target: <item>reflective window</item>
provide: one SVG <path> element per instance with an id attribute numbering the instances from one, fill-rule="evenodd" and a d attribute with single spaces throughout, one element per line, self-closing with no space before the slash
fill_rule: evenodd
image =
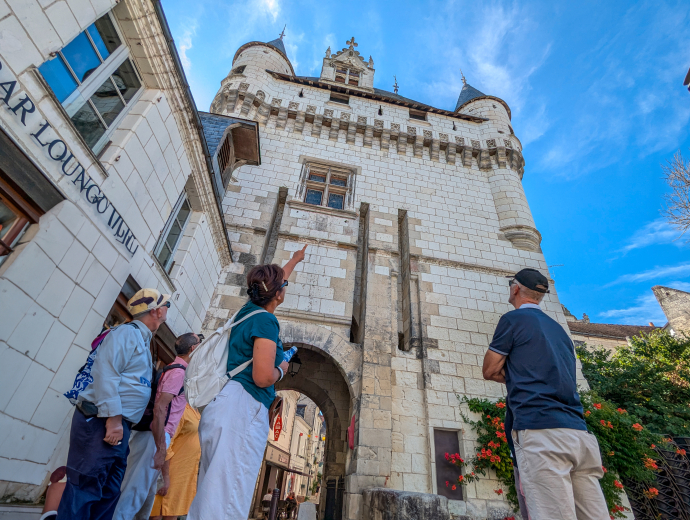
<path id="1" fill-rule="evenodd" d="M 62 50 L 62 54 L 76 76 L 77 80 L 81 83 L 101 64 L 101 60 L 97 54 L 95 49 L 85 32 L 82 32 Z"/>
<path id="2" fill-rule="evenodd" d="M 121 45 L 121 41 L 110 18 L 108 16 L 104 16 L 91 25 L 87 30 L 98 50 L 102 59 L 106 60 L 111 53 Z"/>
<path id="3" fill-rule="evenodd" d="M 353 204 L 354 188 L 354 171 L 350 168 L 311 162 L 307 162 L 303 167 L 306 171 L 302 173 L 302 183 L 297 196 L 304 197 L 304 203 L 328 207 L 342 211 Z"/>
<path id="4" fill-rule="evenodd" d="M 306 195 L 305 202 L 309 204 L 320 205 L 322 204 L 323 191 L 316 190 L 312 189 L 308 189 Z"/>
<path id="5" fill-rule="evenodd" d="M 60 103 L 64 102 L 67 98 L 77 87 L 77 82 L 65 63 L 61 55 L 55 56 L 55 58 L 44 63 L 38 69 L 52 89 Z"/>
<path id="6" fill-rule="evenodd" d="M 343 209 L 344 200 L 344 196 L 345 195 L 341 194 L 329 193 L 328 207 L 336 209 Z"/>
<path id="7" fill-rule="evenodd" d="M 174 209 L 168 222 L 165 227 L 158 245 L 155 249 L 157 258 L 161 266 L 169 273 L 173 266 L 173 258 L 191 214 L 191 209 L 185 195 L 183 196 Z"/>
<path id="8" fill-rule="evenodd" d="M 55 58 L 41 65 L 39 70 L 61 103 L 69 99 L 68 113 L 74 113 L 71 119 L 77 129 L 90 147 L 95 151 L 101 148 L 106 140 L 103 136 L 123 112 L 128 104 L 142 88 L 142 83 L 133 64 L 125 52 L 120 51 L 119 58 L 105 63 L 114 52 L 123 46 L 112 19 L 106 14 L 89 27 L 59 52 Z M 81 96 L 70 96 L 78 89 Z"/>
<path id="9" fill-rule="evenodd" d="M 92 149 L 106 131 L 106 127 L 97 114 L 89 102 L 87 102 L 73 115 L 71 119 L 75 126 L 86 142 Z"/>

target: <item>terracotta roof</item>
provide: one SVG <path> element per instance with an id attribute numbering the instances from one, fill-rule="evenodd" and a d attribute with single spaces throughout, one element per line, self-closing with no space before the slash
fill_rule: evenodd
<path id="1" fill-rule="evenodd" d="M 641 332 L 648 334 L 659 327 L 628 325 L 608 324 L 576 322 L 569 322 L 567 323 L 571 333 L 575 334 L 600 337 L 617 338 L 623 339 L 637 335 Z"/>

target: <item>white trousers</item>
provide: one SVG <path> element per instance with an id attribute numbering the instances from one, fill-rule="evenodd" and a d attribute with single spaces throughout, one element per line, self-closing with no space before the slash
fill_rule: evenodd
<path id="1" fill-rule="evenodd" d="M 153 468 L 153 459 L 156 449 L 153 433 L 149 431 L 133 431 L 129 443 L 130 450 L 127 461 L 127 467 L 121 487 L 121 495 L 113 516 L 113 520 L 132 520 L 136 518 L 152 491 L 155 495 L 155 485 L 160 471 Z M 153 504 L 151 500 L 151 507 L 141 518 L 148 518 Z"/>
<path id="2" fill-rule="evenodd" d="M 595 436 L 586 431 L 562 428 L 553 429 L 512 431 L 520 478 L 530 520 L 609 520 L 609 515 L 599 480 L 604 476 L 598 442 Z"/>
<path id="3" fill-rule="evenodd" d="M 214 400 L 204 409 L 199 426 L 199 434 L 202 453 L 201 457 L 197 492 L 188 514 L 187 520 L 243 520 L 248 518 L 255 486 L 262 462 L 270 428 L 267 408 L 247 393 L 239 382 L 229 381 Z"/>

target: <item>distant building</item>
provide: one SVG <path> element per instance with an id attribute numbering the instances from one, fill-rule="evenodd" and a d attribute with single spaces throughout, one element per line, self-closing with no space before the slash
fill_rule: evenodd
<path id="1" fill-rule="evenodd" d="M 583 318 L 579 320 L 563 305 L 563 310 L 572 339 L 576 346 L 586 344 L 590 346 L 603 347 L 610 350 L 614 350 L 621 346 L 627 345 L 630 337 L 636 336 L 642 333 L 647 334 L 659 328 L 652 323 L 647 326 L 627 325 L 595 323 L 591 323 L 587 314 L 583 314 Z"/>
<path id="2" fill-rule="evenodd" d="M 690 332 L 690 293 L 683 291 L 662 286 L 654 286 L 652 289 L 663 311 L 667 318 L 668 323 L 664 328 L 668 330 L 673 334 L 684 332 L 686 333 Z"/>

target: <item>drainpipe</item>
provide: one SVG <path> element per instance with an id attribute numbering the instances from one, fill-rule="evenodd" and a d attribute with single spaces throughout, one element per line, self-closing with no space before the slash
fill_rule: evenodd
<path id="1" fill-rule="evenodd" d="M 159 22 L 176 70 L 183 86 L 183 90 L 188 104 L 193 115 L 194 121 L 201 143 L 208 171 L 211 184 L 215 197 L 214 196 L 222 225 L 225 232 L 227 245 L 231 263 L 233 262 L 232 251 L 229 238 L 225 226 L 222 207 L 220 202 L 221 198 L 217 191 L 213 176 L 214 172 L 212 162 L 200 117 L 198 113 L 194 99 L 183 68 L 161 4 L 160 0 L 151 0 L 154 10 Z"/>

